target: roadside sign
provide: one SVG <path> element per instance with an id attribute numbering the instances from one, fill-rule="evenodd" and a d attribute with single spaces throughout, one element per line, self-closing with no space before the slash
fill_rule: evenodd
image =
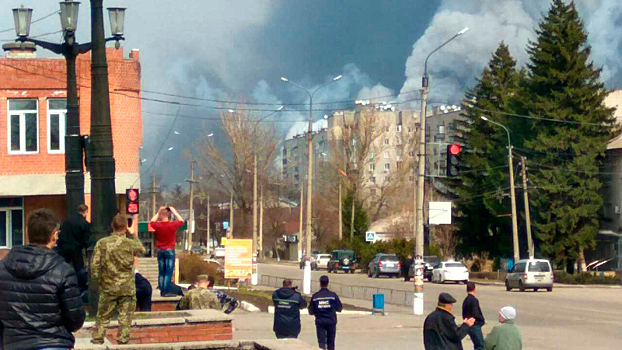
<path id="1" fill-rule="evenodd" d="M 376 235 L 374 231 L 370 231 L 366 232 L 366 241 L 369 242 L 375 242 L 375 235 Z"/>
<path id="2" fill-rule="evenodd" d="M 229 227 L 229 223 L 228 221 L 224 221 L 222 225 L 223 226 L 223 230 L 227 230 Z"/>
<path id="3" fill-rule="evenodd" d="M 246 279 L 251 277 L 252 273 L 252 239 L 228 239 L 225 248 L 225 279 Z"/>
<path id="4" fill-rule="evenodd" d="M 434 225 L 451 224 L 451 209 L 452 202 L 429 202 L 429 224 Z"/>
<path id="5" fill-rule="evenodd" d="M 226 246 L 227 242 L 227 238 L 226 237 L 222 237 L 221 240 L 220 245 L 222 246 Z"/>

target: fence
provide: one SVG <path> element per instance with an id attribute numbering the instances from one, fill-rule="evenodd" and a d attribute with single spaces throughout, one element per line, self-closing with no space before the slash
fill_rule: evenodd
<path id="1" fill-rule="evenodd" d="M 381 288 L 365 286 L 344 285 L 339 283 L 331 282 L 330 289 L 342 298 L 347 298 L 364 300 L 368 300 L 371 306 L 373 294 L 384 294 L 385 298 L 385 303 L 406 306 L 413 306 L 414 295 L 412 291 L 397 290 L 388 288 Z M 282 287 L 282 281 L 287 278 L 261 274 L 260 273 L 259 284 L 265 286 L 277 288 Z M 311 288 L 312 293 L 319 291 L 319 281 L 312 281 Z M 291 279 L 294 286 L 302 286 L 302 279 Z"/>

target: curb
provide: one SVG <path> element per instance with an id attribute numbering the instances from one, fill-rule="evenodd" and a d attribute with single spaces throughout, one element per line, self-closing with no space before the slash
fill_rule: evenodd
<path id="1" fill-rule="evenodd" d="M 245 301 L 242 301 L 240 304 L 241 307 L 245 310 L 249 312 L 258 312 L 261 310 L 252 304 Z"/>
<path id="2" fill-rule="evenodd" d="M 339 313 L 339 314 L 344 315 L 371 315 L 374 314 L 370 311 L 364 311 L 348 310 L 344 310 Z M 273 314 L 274 314 L 275 310 L 274 306 L 269 306 L 268 309 L 268 313 Z M 301 315 L 309 315 L 308 310 L 309 309 L 301 309 L 300 312 Z M 387 311 L 386 313 L 385 311 L 385 315 L 388 315 Z"/>

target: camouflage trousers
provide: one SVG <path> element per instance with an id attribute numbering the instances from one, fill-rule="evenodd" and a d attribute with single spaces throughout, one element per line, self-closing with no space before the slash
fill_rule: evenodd
<path id="1" fill-rule="evenodd" d="M 118 311 L 118 318 L 119 328 L 117 336 L 117 342 L 121 344 L 129 342 L 130 336 L 130 329 L 131 323 L 136 306 L 136 295 L 119 296 L 109 295 L 100 291 L 98 308 L 95 327 L 92 334 L 93 340 L 92 342 L 96 344 L 103 344 L 106 328 L 109 324 L 115 309 Z"/>

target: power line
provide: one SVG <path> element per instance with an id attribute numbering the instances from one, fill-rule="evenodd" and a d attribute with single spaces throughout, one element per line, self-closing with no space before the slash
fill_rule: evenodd
<path id="1" fill-rule="evenodd" d="M 47 18 L 56 14 L 60 13 L 61 12 L 57 10 L 45 16 L 33 21 L 31 21 L 31 25 L 43 20 Z M 7 29 L 3 30 L 0 30 L 0 33 L 3 33 L 12 31 L 16 28 L 14 27 L 12 28 Z"/>
<path id="2" fill-rule="evenodd" d="M 528 119 L 547 121 L 559 123 L 562 123 L 578 125 L 584 125 L 597 126 L 601 127 L 606 124 L 600 123 L 594 123 L 575 121 L 560 120 L 556 119 L 541 117 L 525 115 L 510 113 L 499 111 L 494 111 L 480 108 L 472 106 L 467 108 L 477 110 L 483 112 L 495 113 L 510 116 Z"/>

